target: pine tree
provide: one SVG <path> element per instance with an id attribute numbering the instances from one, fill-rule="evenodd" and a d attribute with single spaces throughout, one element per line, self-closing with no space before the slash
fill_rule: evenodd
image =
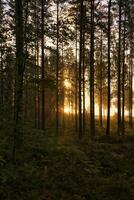
<path id="1" fill-rule="evenodd" d="M 108 36 L 108 95 L 107 100 L 108 98 L 107 102 L 108 100 L 107 111 L 107 125 L 106 134 L 107 136 L 110 135 L 110 105 L 111 91 L 111 87 L 110 83 L 111 77 L 111 62 L 110 49 L 111 33 L 111 0 L 109 1 L 108 10 L 108 34 L 107 32 Z"/>
<path id="2" fill-rule="evenodd" d="M 91 136 L 94 136 L 95 134 L 95 120 L 94 105 L 95 107 L 94 102 L 94 33 L 95 29 L 94 18 L 94 0 L 91 0 L 91 25 L 90 29 L 91 29 L 90 33 L 91 31 L 90 36 L 90 128 Z"/>
<path id="3" fill-rule="evenodd" d="M 20 137 L 18 128 L 22 118 L 22 102 L 23 88 L 23 84 L 24 68 L 24 50 L 23 25 L 23 7 L 22 0 L 16 0 L 15 3 L 15 24 L 16 42 L 16 74 L 15 95 L 15 111 L 14 116 L 15 122 L 14 137 L 13 152 L 13 156 L 14 160 L 16 156 L 16 150 L 18 138 Z"/>
<path id="4" fill-rule="evenodd" d="M 121 28 L 122 12 L 122 0 L 119 0 L 119 26 L 118 35 L 119 33 L 118 40 L 118 129 L 117 131 L 119 136 L 121 133 Z"/>

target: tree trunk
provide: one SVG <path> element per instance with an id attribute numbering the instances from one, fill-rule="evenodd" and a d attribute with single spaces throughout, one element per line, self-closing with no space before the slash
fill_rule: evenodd
<path id="1" fill-rule="evenodd" d="M 0 48 L 0 113 L 1 111 L 0 122 L 2 125 L 3 121 L 3 113 L 4 99 L 4 89 L 3 74 L 3 55 L 2 51 L 3 47 L 3 43 L 1 39 Z M 2 1 L 0 0 L 0 27 L 1 25 L 3 20 L 1 14 L 2 16 L 2 9 L 3 11 L 2 6 Z M 2 30 L 1 26 L 0 29 Z"/>
<path id="2" fill-rule="evenodd" d="M 41 126 L 42 130 L 45 130 L 45 90 L 44 86 L 45 78 L 45 60 L 44 55 L 45 57 L 44 52 L 44 0 L 42 0 L 41 15 L 41 23 L 42 21 L 41 26 L 41 44 L 42 58 L 41 63 L 42 61 L 41 65 L 42 81 L 41 96 L 41 102 L 42 106 L 41 111 Z"/>
<path id="3" fill-rule="evenodd" d="M 118 47 L 118 128 L 117 132 L 119 136 L 121 133 L 121 20 L 122 4 L 122 0 L 119 0 L 119 39 L 118 44 L 119 42 Z"/>
<path id="4" fill-rule="evenodd" d="M 24 20 L 25 18 L 24 25 L 24 54 L 25 56 L 24 67 L 24 69 L 26 65 L 27 55 L 28 44 L 27 41 L 27 28 L 28 14 L 29 4 L 28 6 L 28 1 L 26 1 L 26 7 L 24 11 L 24 16 L 25 16 Z M 25 91 L 24 89 L 25 95 L 23 96 L 25 96 L 24 111 L 24 121 L 27 121 L 28 119 L 28 86 L 27 88 L 28 84 L 28 76 L 26 72 L 25 75 Z"/>
<path id="5" fill-rule="evenodd" d="M 124 31 L 123 46 L 123 59 L 122 74 L 122 135 L 126 134 L 125 133 L 125 115 L 124 117 L 125 113 L 125 56 L 126 42 L 126 14 L 124 14 Z"/>
<path id="6" fill-rule="evenodd" d="M 111 34 L 111 0 L 109 1 L 108 10 L 108 91 L 107 102 L 108 100 L 107 109 L 107 122 L 106 135 L 109 136 L 110 134 L 110 107 L 111 91 L 111 87 L 110 83 L 111 79 L 111 61 L 110 52 L 111 46 L 110 48 Z"/>
<path id="7" fill-rule="evenodd" d="M 78 79 L 77 81 L 78 77 L 78 71 L 77 73 L 78 68 L 77 55 L 77 41 L 78 43 L 77 34 L 78 36 L 77 29 L 77 18 L 76 20 L 76 57 L 75 72 L 75 92 L 76 90 L 75 95 L 75 129 L 77 133 L 78 129 Z"/>
<path id="8" fill-rule="evenodd" d="M 90 42 L 90 130 L 91 136 L 94 136 L 95 134 L 95 123 L 94 108 L 94 28 L 95 30 L 94 23 L 94 0 L 91 0 L 91 27 Z"/>
<path id="9" fill-rule="evenodd" d="M 79 60 L 79 136 L 80 140 L 82 137 L 82 133 L 83 135 L 82 130 L 82 98 L 81 94 L 82 90 L 81 86 L 82 82 L 82 63 L 83 47 L 83 37 L 82 39 L 83 35 L 83 0 L 81 0 L 80 3 L 80 45 Z"/>
<path id="10" fill-rule="evenodd" d="M 129 127 L 132 128 L 132 124 L 133 124 L 132 120 L 133 116 L 132 117 L 133 109 L 133 69 L 132 64 L 133 66 L 132 57 L 132 51 L 131 49 L 130 58 L 130 62 L 129 71 L 130 69 L 129 76 Z"/>
<path id="11" fill-rule="evenodd" d="M 100 92 L 99 99 L 100 97 L 99 102 L 99 115 L 100 127 L 103 127 L 102 110 L 102 105 L 103 101 L 102 97 L 103 93 L 103 89 L 102 86 L 103 88 L 102 74 L 103 68 L 102 70 L 103 64 L 102 60 L 103 58 L 103 45 L 102 36 L 102 32 L 101 35 L 101 44 L 100 49 L 101 53 L 100 58 L 100 83 L 99 90 Z"/>
<path id="12" fill-rule="evenodd" d="M 16 42 L 16 74 L 15 79 L 16 77 L 15 97 L 15 111 L 14 116 L 15 124 L 14 135 L 13 152 L 13 158 L 15 161 L 16 155 L 16 150 L 18 141 L 20 138 L 20 134 L 19 127 L 22 117 L 22 104 L 23 86 L 23 77 L 25 68 L 24 67 L 24 47 L 23 30 L 23 11 L 22 0 L 15 0 L 15 20 Z"/>
<path id="13" fill-rule="evenodd" d="M 57 0 L 57 56 L 56 71 L 56 135 L 60 134 L 59 133 L 59 0 Z"/>
<path id="14" fill-rule="evenodd" d="M 85 135 L 86 120 L 86 116 L 85 103 L 85 33 L 83 29 L 83 135 Z"/>

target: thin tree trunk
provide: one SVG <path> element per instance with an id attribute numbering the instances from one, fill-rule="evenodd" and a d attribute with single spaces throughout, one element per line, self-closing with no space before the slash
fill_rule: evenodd
<path id="1" fill-rule="evenodd" d="M 39 63 L 39 40 L 38 42 L 39 32 L 38 34 L 39 30 L 38 23 L 39 23 L 37 18 L 36 25 L 36 55 L 37 53 L 36 58 L 36 63 L 37 67 L 36 65 L 37 71 L 36 69 L 37 76 L 38 81 L 39 79 L 40 74 Z M 40 85 L 41 84 L 37 83 L 37 114 L 38 112 L 37 117 L 37 127 L 40 128 L 41 128 L 41 114 L 40 103 L 41 105 L 40 99 L 41 101 L 40 94 Z"/>
<path id="2" fill-rule="evenodd" d="M 4 101 L 4 87 L 3 72 L 3 55 L 2 51 L 3 47 L 3 43 L 1 39 L 0 48 L 0 110 L 1 114 L 0 119 L 1 124 L 3 124 L 3 115 Z M 2 11 L 2 1 L 0 0 L 0 27 L 1 25 L 3 20 L 2 15 L 1 17 Z M 0 28 L 2 29 L 1 27 Z"/>
<path id="3" fill-rule="evenodd" d="M 56 135 L 60 134 L 59 133 L 59 0 L 57 0 L 57 57 L 56 72 Z"/>
<path id="4" fill-rule="evenodd" d="M 132 128 L 132 124 L 133 124 L 132 120 L 132 116 L 133 104 L 133 77 L 132 64 L 133 66 L 132 61 L 132 53 L 130 53 L 130 66 L 129 79 L 130 79 L 129 84 L 129 127 Z"/>
<path id="5" fill-rule="evenodd" d="M 126 134 L 125 133 L 125 115 L 124 117 L 125 113 L 125 56 L 126 42 L 126 14 L 124 14 L 124 31 L 123 46 L 123 60 L 122 75 L 122 135 Z"/>
<path id="6" fill-rule="evenodd" d="M 28 14 L 28 6 L 29 8 L 28 4 L 28 0 L 26 3 L 25 15 L 24 28 L 24 49 L 25 57 L 24 66 L 25 64 L 24 68 L 26 67 L 27 53 L 28 46 L 27 39 L 27 28 Z M 28 82 L 27 78 L 28 80 L 27 73 L 25 73 L 25 79 L 26 83 L 25 92 L 25 98 L 24 113 L 24 121 L 28 120 L 28 86 L 27 88 L 28 84 Z"/>
<path id="7" fill-rule="evenodd" d="M 86 116 L 85 113 L 86 115 L 85 104 L 85 33 L 83 29 L 83 135 L 85 135 L 86 121 Z"/>
<path id="8" fill-rule="evenodd" d="M 101 34 L 101 45 L 100 52 L 101 50 L 100 61 L 100 92 L 99 99 L 100 97 L 99 102 L 99 115 L 100 127 L 103 127 L 102 110 L 102 103 L 103 99 L 102 98 L 103 93 L 103 89 L 102 86 L 103 88 L 102 84 L 103 86 L 102 79 L 102 74 L 103 68 L 102 70 L 103 65 L 102 67 L 103 62 L 102 64 L 103 54 L 103 45 L 102 36 L 102 32 Z"/>
<path id="9" fill-rule="evenodd" d="M 121 20 L 122 4 L 122 0 L 119 0 L 119 37 L 118 52 L 118 128 L 117 132 L 119 136 L 121 132 Z"/>
<path id="10" fill-rule="evenodd" d="M 35 43 L 35 80 L 36 78 L 35 87 L 35 127 L 38 128 L 39 128 L 38 125 L 38 82 L 37 82 L 39 77 L 38 76 L 38 61 L 37 63 L 38 57 L 38 23 L 37 12 L 38 14 L 37 9 L 37 1 L 35 1 L 35 7 L 36 5 L 35 12 L 35 22 L 36 28 Z"/>
<path id="11" fill-rule="evenodd" d="M 1 46 L 3 46 L 1 41 L 0 48 L 1 48 L 0 55 L 0 110 L 1 114 L 0 118 L 1 126 L 3 123 L 3 116 L 4 102 L 4 87 L 3 72 L 3 60 L 2 49 L 3 47 Z"/>
<path id="12" fill-rule="evenodd" d="M 111 34 L 111 0 L 109 1 L 108 10 L 108 91 L 107 102 L 108 100 L 107 109 L 107 122 L 106 135 L 109 136 L 110 134 L 110 107 L 111 91 L 111 87 L 110 83 L 111 79 L 111 61 L 110 52 L 111 46 L 110 48 Z"/>
<path id="13" fill-rule="evenodd" d="M 15 0 L 15 16 L 16 40 L 16 77 L 15 98 L 15 110 L 14 117 L 15 123 L 14 132 L 13 151 L 13 160 L 17 159 L 16 158 L 16 153 L 18 141 L 20 138 L 20 132 L 19 127 L 22 117 L 22 105 L 23 87 L 23 77 L 25 68 L 24 67 L 24 48 L 23 29 L 23 11 L 22 0 Z"/>
<path id="14" fill-rule="evenodd" d="M 131 15 L 132 13 L 130 14 L 129 18 L 130 34 L 130 59 L 129 63 L 130 67 L 129 65 L 130 72 L 130 76 L 129 91 L 129 127 L 132 128 L 133 126 L 133 60 L 134 56 L 133 58 L 134 52 L 134 30 L 133 15 Z M 132 11 L 133 13 L 134 7 L 134 1 L 132 0 L 130 5 L 131 7 L 131 13 Z"/>
<path id="15" fill-rule="evenodd" d="M 62 117 L 63 115 L 62 122 L 62 126 L 63 132 L 64 134 L 65 122 L 65 115 L 64 110 L 65 96 L 64 80 L 64 70 L 65 72 L 64 65 L 64 50 L 63 37 L 62 38 L 62 83 L 63 87 L 62 96 L 62 109 L 63 107 L 62 112 Z"/>
<path id="16" fill-rule="evenodd" d="M 78 110 L 77 112 L 78 108 L 78 79 L 77 81 L 78 77 L 78 73 L 77 70 L 78 70 L 77 55 L 77 41 L 78 43 L 77 37 L 78 33 L 77 32 L 77 20 L 76 22 L 76 58 L 75 73 L 75 129 L 77 133 L 78 129 Z"/>
<path id="17" fill-rule="evenodd" d="M 82 130 L 82 98 L 81 94 L 82 90 L 81 86 L 82 80 L 82 60 L 83 46 L 82 48 L 83 44 L 83 40 L 82 42 L 83 38 L 82 40 L 83 34 L 83 0 L 81 0 L 80 3 L 80 45 L 79 60 L 79 139 L 83 138 L 82 137 L 82 133 L 83 135 Z"/>
<path id="18" fill-rule="evenodd" d="M 42 82 L 41 95 L 41 99 L 42 107 L 41 110 L 42 108 L 41 113 L 41 121 L 42 119 L 41 123 L 41 127 L 44 131 L 45 129 L 45 90 L 44 86 L 45 76 L 45 60 L 44 55 L 45 57 L 44 52 L 44 0 L 42 0 L 41 16 L 41 22 L 42 20 L 41 27 L 41 45 L 42 57 L 42 61 L 41 66 L 42 64 L 41 68 L 42 74 Z"/>
<path id="19" fill-rule="evenodd" d="M 94 108 L 94 28 L 95 30 L 94 23 L 94 0 L 91 0 L 91 27 L 90 42 L 90 130 L 91 136 L 94 136 L 95 134 L 95 117 L 94 113 L 95 115 Z"/>
<path id="20" fill-rule="evenodd" d="M 41 121 L 40 116 L 41 118 L 40 114 L 41 116 L 40 103 L 40 85 L 37 81 L 36 88 L 36 110 L 37 114 L 36 115 L 37 119 L 36 120 L 36 124 L 37 128 L 41 128 Z M 37 38 L 36 43 L 36 78 L 38 82 L 39 79 L 40 72 L 39 67 L 39 43 Z M 38 28 L 37 31 L 38 33 Z"/>

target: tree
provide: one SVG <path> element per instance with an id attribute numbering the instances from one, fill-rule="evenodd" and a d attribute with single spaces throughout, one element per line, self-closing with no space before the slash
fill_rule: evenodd
<path id="1" fill-rule="evenodd" d="M 59 0 L 57 0 L 57 52 L 56 67 L 56 133 L 58 136 L 59 130 Z"/>
<path id="2" fill-rule="evenodd" d="M 3 114 L 4 98 L 4 82 L 3 77 L 4 79 L 3 74 L 3 62 L 4 46 L 3 44 L 5 41 L 4 33 L 2 31 L 3 26 L 4 14 L 3 2 L 4 1 L 0 0 L 0 109 L 1 113 L 0 122 L 2 126 L 3 118 Z"/>
<path id="3" fill-rule="evenodd" d="M 125 73 L 125 56 L 126 42 L 126 12 L 124 9 L 124 23 L 123 38 L 123 58 L 122 73 L 122 135 L 126 134 L 125 133 L 125 76 L 126 78 Z"/>
<path id="4" fill-rule="evenodd" d="M 42 64 L 41 69 L 42 69 L 41 71 L 42 77 L 42 81 L 41 96 L 41 101 L 42 105 L 41 116 L 42 123 L 41 121 L 41 126 L 44 131 L 45 127 L 45 90 L 44 86 L 45 76 L 45 70 L 44 66 L 45 68 L 45 63 L 44 58 L 45 60 L 44 55 L 45 57 L 44 52 L 44 0 L 42 0 L 41 5 L 41 45 L 42 57 L 42 61 L 41 66 Z"/>
<path id="5" fill-rule="evenodd" d="M 23 83 L 24 67 L 24 46 L 23 29 L 23 7 L 22 0 L 15 0 L 15 24 L 16 42 L 16 74 L 15 95 L 15 111 L 14 115 L 15 123 L 14 136 L 13 153 L 13 158 L 15 159 L 17 141 L 20 136 L 19 135 L 19 131 L 18 127 L 21 121 L 22 115 L 22 103 L 23 87 Z"/>
<path id="6" fill-rule="evenodd" d="M 82 84 L 81 86 L 82 82 L 82 63 L 83 47 L 83 0 L 81 0 L 80 3 L 80 38 L 79 43 L 80 41 L 79 46 L 80 44 L 79 57 L 79 136 L 80 140 L 82 137 L 82 133 L 83 135 L 82 130 L 82 86 L 81 88 Z"/>
<path id="7" fill-rule="evenodd" d="M 121 27 L 122 11 L 122 0 L 119 0 L 119 25 L 118 40 L 118 129 L 117 131 L 119 136 L 121 133 Z"/>
<path id="8" fill-rule="evenodd" d="M 94 108 L 94 31 L 95 27 L 94 20 L 94 0 L 91 0 L 91 25 L 90 30 L 91 28 L 90 33 L 90 130 L 91 136 L 94 136 L 95 134 L 95 123 Z"/>
<path id="9" fill-rule="evenodd" d="M 111 71 L 110 73 L 111 67 L 111 62 L 110 49 L 111 33 L 111 0 L 109 0 L 108 9 L 108 34 L 107 32 L 108 36 L 108 93 L 107 100 L 108 98 L 107 102 L 108 100 L 107 111 L 107 123 L 106 134 L 107 136 L 110 135 L 110 105 L 111 91 L 110 93 L 111 89 L 110 81 L 111 79 Z"/>
<path id="10" fill-rule="evenodd" d="M 134 15 L 133 17 L 134 9 L 134 1 L 132 0 L 133 1 L 129 1 L 129 3 L 127 5 L 128 9 L 127 13 L 128 17 L 128 21 L 129 37 L 129 44 L 130 48 L 129 61 L 129 127 L 132 128 L 133 126 L 133 62 L 134 56 L 133 58 L 134 52 L 134 41 L 133 43 L 134 39 Z"/>
<path id="11" fill-rule="evenodd" d="M 103 126 L 102 111 L 103 97 L 102 99 L 103 91 L 103 79 L 102 81 L 103 76 L 102 78 L 103 72 L 103 59 L 102 61 L 103 57 L 103 44 L 102 31 L 101 34 L 101 42 L 100 53 L 101 51 L 100 60 L 100 84 L 99 88 L 100 94 L 99 93 L 100 98 L 99 105 L 99 112 L 100 126 L 102 127 Z"/>

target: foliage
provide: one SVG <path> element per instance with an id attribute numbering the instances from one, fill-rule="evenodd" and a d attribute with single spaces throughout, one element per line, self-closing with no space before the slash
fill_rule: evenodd
<path id="1" fill-rule="evenodd" d="M 0 195 L 2 200 L 6 199 L 15 200 L 34 200 L 41 199 L 64 200 L 62 199 L 71 200 L 89 200 L 87 199 L 96 200 L 125 200 L 127 199 L 132 200 L 134 197 L 134 171 L 133 167 L 134 163 L 134 137 L 125 137 L 124 139 L 112 137 L 109 140 L 103 137 L 99 137 L 95 138 L 94 142 L 85 140 L 81 141 L 73 141 L 61 143 L 58 139 L 52 136 L 46 136 L 49 134 L 38 130 L 26 127 L 22 130 L 24 131 L 23 138 L 23 147 L 19 149 L 18 148 L 17 159 L 15 163 L 11 161 L 9 156 L 6 151 L 0 155 Z"/>

